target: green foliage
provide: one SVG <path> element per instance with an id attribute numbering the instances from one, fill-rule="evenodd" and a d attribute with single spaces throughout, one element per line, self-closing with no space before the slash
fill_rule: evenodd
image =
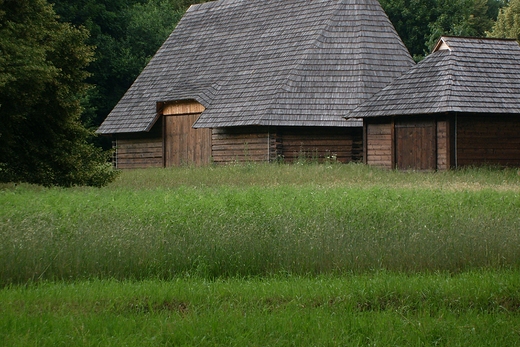
<path id="1" fill-rule="evenodd" d="M 493 24 L 493 20 L 487 17 L 488 9 L 488 0 L 460 0 L 456 1 L 450 0 L 439 0 L 439 10 L 435 22 L 430 24 L 430 38 L 427 43 L 430 49 L 436 43 L 440 36 L 445 35 L 480 37 L 484 36 L 486 31 L 490 29 Z"/>
<path id="2" fill-rule="evenodd" d="M 84 44 L 88 36 L 88 32 L 57 21 L 52 8 L 43 0 L 1 0 L 0 5 L 0 48 L 2 55 L 0 62 L 0 172 L 0 181 L 20 181 L 48 185 L 104 185 L 114 178 L 115 172 L 106 164 L 109 154 L 97 149 L 87 142 L 92 133 L 85 129 L 79 119 L 81 112 L 80 100 L 89 87 L 83 82 L 88 75 L 85 69 L 92 59 L 92 48 Z"/>
<path id="3" fill-rule="evenodd" d="M 520 42 L 520 0 L 510 0 L 507 6 L 501 10 L 492 31 L 487 35 L 491 37 L 516 39 Z"/>
<path id="4" fill-rule="evenodd" d="M 479 37 L 484 36 L 486 31 L 490 30 L 498 13 L 498 9 L 503 6 L 503 0 L 381 0 L 380 2 L 412 55 L 418 61 L 430 52 L 433 46 L 442 35 L 470 36 Z"/>
<path id="5" fill-rule="evenodd" d="M 184 0 L 117 0 L 108 2 L 104 0 L 51 0 L 54 5 L 55 10 L 60 16 L 61 21 L 71 23 L 76 26 L 84 26 L 90 33 L 88 43 L 96 48 L 94 62 L 89 66 L 88 70 L 91 74 L 87 81 L 96 87 L 89 90 L 88 97 L 85 101 L 84 106 L 88 112 L 83 113 L 82 119 L 85 125 L 96 127 L 103 121 L 111 110 L 120 99 L 153 55 L 172 31 L 191 2 Z"/>

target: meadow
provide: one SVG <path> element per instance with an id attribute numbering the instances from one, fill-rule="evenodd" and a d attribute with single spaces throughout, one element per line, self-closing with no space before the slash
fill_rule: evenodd
<path id="1" fill-rule="evenodd" d="M 201 345 L 211 346 L 364 345 L 514 345 L 520 341 L 520 175 L 517 169 L 474 168 L 434 173 L 384 171 L 358 164 L 257 165 L 248 163 L 221 167 L 184 167 L 168 169 L 124 171 L 109 187 L 67 189 L 8 184 L 0 185 L 0 338 L 9 345 Z"/>

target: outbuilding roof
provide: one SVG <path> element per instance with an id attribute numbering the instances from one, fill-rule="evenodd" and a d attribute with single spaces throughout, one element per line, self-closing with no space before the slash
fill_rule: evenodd
<path id="1" fill-rule="evenodd" d="M 514 40 L 455 37 L 441 37 L 433 52 L 421 62 L 348 114 L 348 117 L 370 117 L 429 114 L 452 112 L 500 114 L 520 114 L 520 45 Z"/>
<path id="2" fill-rule="evenodd" d="M 360 126 L 360 121 L 348 123 L 343 116 L 363 101 L 414 65 L 413 60 L 377 0 L 221 0 L 191 6 L 172 33 L 97 131 L 103 134 L 149 131 L 158 117 L 157 106 L 159 102 L 195 100 L 206 108 L 194 126 L 211 128 L 255 125 L 272 126 Z"/>

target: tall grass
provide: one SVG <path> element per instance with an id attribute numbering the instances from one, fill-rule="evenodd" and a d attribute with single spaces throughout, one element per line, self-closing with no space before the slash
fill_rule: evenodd
<path id="1" fill-rule="evenodd" d="M 194 167 L 187 166 L 168 169 L 152 169 L 125 171 L 108 189 L 137 189 L 176 188 L 184 186 L 193 187 L 212 187 L 281 186 L 303 186 L 307 185 L 333 187 L 371 187 L 378 186 L 384 188 L 390 187 L 399 188 L 439 188 L 445 190 L 479 190 L 485 188 L 520 192 L 520 169 L 501 169 L 490 167 L 465 168 L 441 172 L 408 172 L 381 170 L 361 164 L 352 164 L 344 165 L 335 163 L 323 164 L 304 164 L 286 165 L 245 163 L 226 166 Z"/>
<path id="2" fill-rule="evenodd" d="M 14 187 L 4 186 L 0 192 L 0 285 L 48 279 L 112 278 L 124 279 L 165 278 L 193 276 L 208 278 L 289 273 L 294 274 L 359 273 L 384 269 L 404 272 L 461 271 L 479 268 L 518 268 L 520 264 L 520 178 L 516 170 L 472 169 L 443 173 L 405 173 L 379 170 L 359 165 L 246 165 L 224 167 L 194 168 L 185 167 L 163 170 L 140 170 L 123 173 L 118 180 L 107 188 L 46 189 L 23 185 Z"/>

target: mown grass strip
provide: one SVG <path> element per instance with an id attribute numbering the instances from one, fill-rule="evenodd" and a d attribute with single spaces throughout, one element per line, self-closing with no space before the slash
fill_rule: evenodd
<path id="1" fill-rule="evenodd" d="M 147 280 L 138 282 L 132 281 L 97 280 L 77 282 L 42 283 L 28 286 L 13 286 L 0 290 L 0 337 L 7 346 L 37 345 L 48 346 L 71 344 L 81 346 L 99 345 L 114 346 L 120 345 L 235 346 L 386 345 L 442 345 L 477 346 L 515 345 L 519 338 L 520 308 L 520 274 L 515 271 L 485 271 L 479 270 L 456 275 L 445 273 L 408 275 L 386 272 L 358 275 L 304 277 L 298 276 L 279 276 L 243 279 L 231 278 L 209 281 L 203 278 L 178 278 L 172 281 Z"/>

